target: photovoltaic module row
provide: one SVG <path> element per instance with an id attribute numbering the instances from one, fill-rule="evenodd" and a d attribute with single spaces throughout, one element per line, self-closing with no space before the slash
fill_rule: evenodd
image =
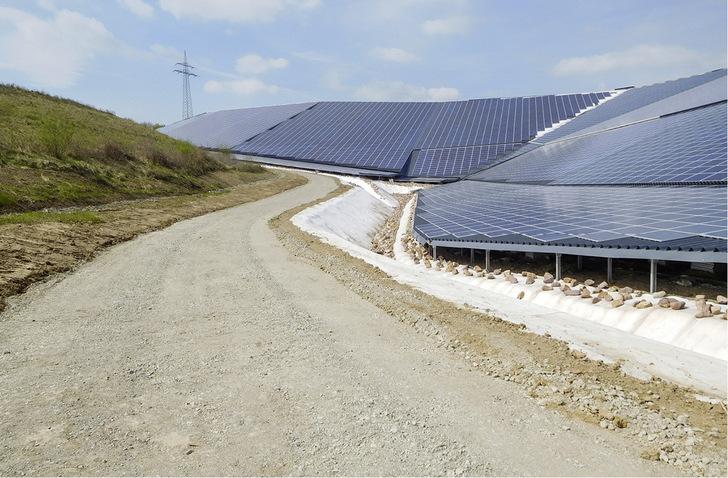
<path id="1" fill-rule="evenodd" d="M 532 139 L 540 132 L 593 106 L 610 94 L 595 93 L 521 98 L 491 99 L 436 103 L 428 102 L 322 102 L 279 124 L 235 146 L 234 151 L 242 154 L 302 161 L 301 166 L 323 168 L 326 164 L 399 173 L 403 176 L 436 178 L 458 177 L 500 154 Z M 448 149 L 442 152 L 425 151 L 438 149 Z"/>
<path id="2" fill-rule="evenodd" d="M 496 248 L 495 244 L 516 245 L 547 246 L 613 249 L 636 249 L 646 251 L 695 252 L 696 243 L 703 252 L 726 253 L 727 226 L 725 212 L 728 206 L 724 187 L 715 186 L 707 187 L 640 187 L 548 186 L 492 183 L 488 184 L 465 180 L 420 191 L 413 229 L 423 242 L 452 243 L 462 242 L 462 247 Z M 583 251 L 588 256 L 595 251 Z"/>
<path id="3" fill-rule="evenodd" d="M 200 147 L 212 149 L 228 149 L 243 141 L 280 123 L 313 106 L 316 103 L 295 104 L 219 111 L 214 113 L 206 113 L 160 128 L 160 132 L 175 138 L 190 142 Z"/>
<path id="4" fill-rule="evenodd" d="M 708 73 L 626 90 L 622 92 L 615 98 L 609 101 L 550 132 L 540 137 L 538 141 L 545 143 L 572 135 L 587 132 L 596 125 L 607 123 L 605 127 L 635 122 L 662 115 L 669 114 L 726 99 L 726 69 L 720 69 Z M 707 97 L 695 93 L 706 85 L 711 87 Z M 621 118 L 616 124 L 607 122 L 616 118 Z M 685 98 L 681 102 L 681 95 Z M 672 99 L 667 102 L 662 100 Z"/>
<path id="5" fill-rule="evenodd" d="M 311 162 L 361 168 L 380 169 L 386 171 L 399 171 L 411 152 L 413 139 L 418 136 L 423 126 L 423 119 L 427 118 L 433 108 L 434 103 L 331 102 L 322 102 L 292 119 L 284 122 L 271 130 L 262 133 L 236 146 L 235 151 L 245 154 L 293 159 Z"/>
<path id="6" fill-rule="evenodd" d="M 469 179 L 494 182 L 531 183 L 560 185 L 573 184 L 642 184 L 724 182 L 728 179 L 728 164 L 726 160 L 726 125 L 728 121 L 726 103 L 714 105 L 598 133 L 567 140 L 555 141 L 518 156 L 497 166 L 469 176 Z"/>
<path id="7" fill-rule="evenodd" d="M 414 178 L 445 177 L 458 177 L 490 161 L 494 161 L 508 152 L 519 148 L 523 143 L 511 143 L 509 144 L 483 145 L 463 147 L 456 147 L 416 150 L 413 154 L 410 167 L 403 172 L 403 176 Z"/>

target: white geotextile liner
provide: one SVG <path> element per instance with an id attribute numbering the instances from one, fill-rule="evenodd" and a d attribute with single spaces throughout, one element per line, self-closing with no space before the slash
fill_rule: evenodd
<path id="1" fill-rule="evenodd" d="M 655 307 L 637 310 L 629 304 L 616 308 L 603 301 L 593 305 L 590 300 L 564 296 L 560 291 L 541 291 L 542 280 L 528 286 L 518 273 L 520 284 L 511 284 L 499 276 L 494 280 L 452 274 L 427 268 L 422 264 L 416 264 L 404 250 L 399 238 L 407 233 L 406 223 L 415 201 L 410 202 L 403 215 L 394 248 L 395 260 L 370 252 L 371 239 L 393 210 L 386 184 L 374 182 L 376 189 L 367 184 L 366 189 L 356 188 L 343 195 L 305 210 L 294 217 L 293 221 L 299 228 L 316 235 L 333 245 L 381 269 L 399 281 L 413 286 L 429 294 L 460 304 L 466 304 L 490 312 L 512 322 L 523 323 L 534 333 L 548 333 L 595 358 L 611 361 L 623 360 L 623 370 L 646 379 L 652 374 L 709 391 L 725 398 L 728 351 L 728 322 L 717 317 L 697 319 L 695 302 L 687 300 L 686 309 L 679 311 Z M 358 178 L 349 178 L 346 182 L 359 185 L 364 182 Z M 657 304 L 649 293 L 640 297 Z M 523 300 L 516 299 L 520 291 L 524 291 Z"/>

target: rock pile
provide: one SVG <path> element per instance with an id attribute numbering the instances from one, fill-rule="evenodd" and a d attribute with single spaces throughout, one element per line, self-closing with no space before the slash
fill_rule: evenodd
<path id="1" fill-rule="evenodd" d="M 396 194 L 393 196 L 397 199 L 398 204 L 383 226 L 372 239 L 372 243 L 371 250 L 379 254 L 392 258 L 394 257 L 394 245 L 396 241 L 397 231 L 399 226 L 399 222 L 405 207 L 411 196 L 407 195 Z M 376 185 L 372 183 L 372 187 L 376 190 Z"/>

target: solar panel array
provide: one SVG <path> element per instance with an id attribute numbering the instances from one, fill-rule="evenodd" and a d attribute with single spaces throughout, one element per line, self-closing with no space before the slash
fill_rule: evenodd
<path id="1" fill-rule="evenodd" d="M 573 139 L 552 142 L 501 164 L 472 175 L 469 179 L 497 182 L 511 182 L 551 184 L 640 184 L 718 182 L 728 180 L 728 169 L 726 161 L 726 138 L 727 111 L 724 103 L 585 136 L 580 136 Z"/>
<path id="2" fill-rule="evenodd" d="M 409 177 L 459 177 L 487 163 L 492 163 L 507 152 L 517 149 L 524 143 L 559 122 L 571 118 L 611 95 L 608 93 L 583 94 L 483 100 L 473 100 L 464 107 L 458 108 L 461 114 L 459 118 L 446 110 L 433 122 L 431 130 L 439 133 L 427 135 L 422 150 L 403 175 Z M 463 134 L 463 123 L 467 126 L 470 134 Z"/>
<path id="3" fill-rule="evenodd" d="M 728 139 L 726 131 L 728 121 L 726 69 L 703 75 L 626 91 L 518 149 L 501 156 L 496 163 L 453 184 L 437 186 L 420 192 L 414 222 L 414 231 L 421 239 L 435 244 L 466 243 L 487 249 L 499 244 L 517 245 L 537 252 L 545 247 L 570 248 L 609 248 L 617 257 L 628 249 L 646 251 L 642 257 L 657 257 L 655 251 L 685 260 L 703 260 L 678 254 L 697 250 L 711 252 L 710 261 L 725 262 L 728 239 L 728 193 Z"/>
<path id="4" fill-rule="evenodd" d="M 426 238 L 453 239 L 476 241 L 505 241 L 538 244 L 581 245 L 629 240 L 644 247 L 659 248 L 661 242 L 700 236 L 713 239 L 724 252 L 727 235 L 726 211 L 728 207 L 725 187 L 684 187 L 679 190 L 680 201 L 676 201 L 676 187 L 636 187 L 544 186 L 521 184 L 485 184 L 472 181 L 462 181 L 423 190 L 419 194 L 414 230 Z"/>
<path id="5" fill-rule="evenodd" d="M 718 88 L 722 97 L 716 100 L 725 99 L 725 84 L 726 70 L 722 69 L 704 74 L 665 82 L 624 91 L 615 98 L 586 113 L 540 138 L 539 141 L 544 143 L 568 136 L 607 121 L 658 103 L 662 100 L 690 91 L 690 97 L 696 97 L 694 89 L 717 80 Z M 623 124 L 670 113 L 710 103 L 709 99 L 690 106 L 683 106 L 678 109 L 667 109 L 660 112 L 652 112 L 649 116 L 645 114 L 640 118 L 630 118 L 620 123 Z"/>
<path id="6" fill-rule="evenodd" d="M 501 144 L 419 150 L 412 166 L 402 175 L 408 177 L 457 177 L 480 166 L 489 161 L 493 161 L 508 152 L 520 147 L 522 143 Z"/>
<path id="7" fill-rule="evenodd" d="M 234 146 L 236 152 L 258 156 L 297 160 L 322 166 L 331 165 L 399 172 L 405 177 L 457 177 L 511 149 L 519 146 L 556 123 L 570 118 L 608 97 L 610 93 L 594 93 L 521 98 L 489 99 L 437 103 L 427 102 L 322 102 L 273 128 Z"/>
<path id="8" fill-rule="evenodd" d="M 546 130 L 556 123 L 572 117 L 610 95 L 608 92 L 588 94 L 554 95 L 535 97 L 501 98 L 473 100 L 461 102 L 449 102 L 437 104 L 429 123 L 416 143 L 419 148 L 447 148 L 457 146 L 490 145 L 495 144 L 520 143 L 532 139 L 538 132 Z"/>
<path id="9" fill-rule="evenodd" d="M 316 103 L 303 103 L 297 104 L 228 110 L 211 113 L 206 113 L 160 128 L 160 132 L 181 140 L 188 141 L 200 147 L 215 149 L 231 148 L 237 144 L 258 134 L 288 119 L 313 106 Z"/>
<path id="10" fill-rule="evenodd" d="M 246 154 L 294 159 L 317 163 L 392 171 L 399 171 L 411 153 L 413 141 L 418 137 L 428 117 L 436 103 L 378 102 L 322 102 L 298 116 L 235 147 L 235 151 Z"/>
<path id="11" fill-rule="evenodd" d="M 605 120 L 586 128 L 582 122 L 590 118 L 579 118 L 575 122 L 581 129 L 569 135 L 561 135 L 560 138 L 569 138 L 581 135 L 588 134 L 608 129 L 676 113 L 728 100 L 728 93 L 726 89 L 726 78 L 723 76 L 688 90 L 682 91 L 657 101 Z M 623 100 L 631 102 L 629 97 L 624 98 L 620 96 L 613 100 L 613 105 L 619 105 Z M 543 143 L 544 140 L 540 138 L 534 141 Z"/>

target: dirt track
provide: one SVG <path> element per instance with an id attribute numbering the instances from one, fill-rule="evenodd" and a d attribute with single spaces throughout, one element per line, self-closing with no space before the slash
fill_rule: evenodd
<path id="1" fill-rule="evenodd" d="M 432 334 L 409 325 L 406 316 L 419 314 L 418 308 L 381 295 L 366 299 L 369 278 L 350 265 L 350 280 L 356 280 L 356 289 L 316 259 L 305 243 L 277 227 L 287 247 L 280 245 L 267 220 L 295 206 L 321 197 L 336 187 L 334 180 L 312 175 L 307 185 L 267 199 L 185 221 L 112 248 L 78 270 L 34 288 L 12 301 L 0 318 L 0 475 L 489 475 L 663 475 L 679 473 L 677 468 L 639 457 L 644 448 L 636 441 L 578 418 L 570 418 L 528 397 L 523 384 L 484 374 Z"/>

